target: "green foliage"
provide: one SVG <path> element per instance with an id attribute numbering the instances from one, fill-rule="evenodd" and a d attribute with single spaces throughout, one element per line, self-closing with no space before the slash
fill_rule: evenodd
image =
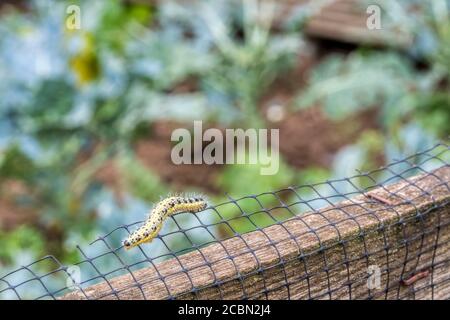
<path id="1" fill-rule="evenodd" d="M 450 117 L 450 107 L 448 93 L 441 90 L 437 82 L 430 84 L 426 82 L 433 78 L 433 74 L 425 74 L 414 70 L 411 64 L 403 58 L 395 54 L 375 53 L 367 55 L 358 53 L 344 60 L 339 57 L 332 58 L 321 66 L 311 79 L 311 86 L 301 93 L 296 101 L 297 107 L 308 107 L 319 101 L 328 115 L 335 119 L 342 119 L 354 113 L 377 105 L 381 107 L 381 124 L 387 132 L 391 134 L 407 121 L 416 120 L 422 123 L 428 128 L 430 133 L 444 138 L 450 132 L 449 121 L 446 120 Z"/>
<path id="2" fill-rule="evenodd" d="M 223 14 L 223 8 L 217 5 L 216 10 L 209 8 L 205 12 L 205 20 L 214 40 L 214 44 L 219 52 L 219 60 L 206 79 L 208 85 L 226 95 L 233 105 L 240 110 L 240 121 L 248 127 L 262 127 L 263 121 L 259 115 L 257 107 L 262 93 L 282 71 L 295 65 L 295 60 L 300 48 L 300 37 L 298 33 L 285 33 L 281 35 L 271 35 L 271 22 L 273 18 L 273 8 L 268 5 L 261 4 L 261 8 L 254 7 L 257 3 L 242 1 L 243 12 L 241 19 L 231 16 L 220 18 Z M 225 19 L 232 20 L 233 18 L 237 20 L 233 23 L 223 23 Z M 238 33 L 242 32 L 242 38 L 230 36 Z"/>
<path id="3" fill-rule="evenodd" d="M 26 248 L 27 251 L 32 252 L 38 257 L 45 253 L 45 241 L 42 236 L 41 233 L 33 228 L 26 226 L 22 226 L 10 232 L 0 230 L 0 243 L 2 244 L 0 247 L 0 264 L 7 264 L 12 262 L 15 258 L 18 252 L 22 251 Z"/>
<path id="4" fill-rule="evenodd" d="M 43 131 L 47 131 L 58 128 L 63 126 L 64 118 L 72 108 L 72 105 L 75 94 L 74 88 L 70 86 L 67 82 L 55 79 L 50 79 L 50 80 L 42 82 L 34 94 L 34 98 L 29 107 L 19 111 L 22 113 L 19 121 L 23 122 L 22 127 L 27 132 L 35 133 L 39 134 Z"/>
<path id="5" fill-rule="evenodd" d="M 0 181 L 4 178 L 20 179 L 25 181 L 29 181 L 34 174 L 35 170 L 32 160 L 24 154 L 18 146 L 14 144 L 4 152 L 0 152 Z"/>
<path id="6" fill-rule="evenodd" d="M 150 6 L 137 3 L 131 3 L 124 5 L 120 0 L 115 0 L 111 1 L 107 1 L 105 5 L 108 7 L 104 9 L 97 32 L 99 37 L 109 48 L 123 50 L 125 45 L 129 39 L 124 31 L 124 29 L 128 28 L 131 24 L 135 23 L 148 25 L 152 21 L 154 9 Z"/>
<path id="7" fill-rule="evenodd" d="M 146 200 L 151 202 L 155 202 L 159 200 L 159 195 L 168 193 L 167 187 L 161 181 L 157 175 L 150 171 L 139 162 L 139 160 L 128 154 L 121 154 L 117 159 L 121 174 L 122 174 L 125 181 L 125 189 L 132 194 L 141 199 Z"/>
<path id="8" fill-rule="evenodd" d="M 231 196 L 236 197 L 249 194 L 249 190 L 254 194 L 266 192 L 283 188 L 292 184 L 295 178 L 294 172 L 280 159 L 280 166 L 277 175 L 260 175 L 261 164 L 248 164 L 242 165 L 238 164 L 227 166 L 217 182 L 218 186 L 223 190 L 227 190 Z M 226 219 L 233 219 L 231 223 L 234 229 L 240 232 L 248 232 L 253 230 L 257 227 L 263 227 L 271 224 L 275 221 L 262 209 L 276 205 L 279 201 L 273 196 L 269 195 L 264 197 L 259 198 L 257 202 L 253 197 L 238 201 L 242 211 L 236 209 L 236 206 L 225 206 L 220 208 L 221 215 Z M 252 217 L 249 219 L 240 217 L 248 214 Z M 227 200 L 216 199 L 216 204 Z M 227 232 L 229 229 L 224 228 Z M 286 215 L 286 212 L 281 213 Z"/>
<path id="9" fill-rule="evenodd" d="M 445 137 L 450 133 L 450 102 L 449 86 L 450 72 L 449 63 L 450 59 L 449 42 L 450 27 L 449 8 L 445 1 L 424 1 L 417 4 L 421 10 L 412 10 L 420 15 L 410 13 L 412 3 L 403 1 L 398 3 L 382 1 L 378 2 L 389 14 L 385 14 L 391 24 L 401 27 L 417 35 L 416 41 L 411 49 L 411 55 L 428 62 L 429 68 L 422 71 L 415 70 L 415 61 L 397 53 L 375 52 L 360 51 L 346 58 L 335 56 L 327 60 L 313 72 L 309 87 L 299 95 L 296 104 L 297 108 L 310 106 L 317 102 L 321 102 L 327 114 L 334 118 L 343 118 L 362 109 L 378 105 L 382 108 L 382 125 L 388 134 L 393 134 L 407 122 L 418 122 L 428 129 L 429 134 Z"/>
<path id="10" fill-rule="evenodd" d="M 291 182 L 294 174 L 292 170 L 283 161 L 280 157 L 279 172 L 275 175 L 261 175 L 262 164 L 239 164 L 227 166 L 217 183 L 220 188 L 224 190 L 228 190 L 230 194 L 240 195 L 248 193 L 248 190 L 252 190 L 253 193 L 257 193 L 276 189 L 284 186 L 288 186 Z"/>
<path id="11" fill-rule="evenodd" d="M 350 177 L 354 175 L 358 172 L 368 172 L 377 169 L 383 162 L 379 163 L 384 154 L 384 145 L 385 141 L 381 132 L 370 130 L 363 133 L 359 138 L 355 144 L 344 148 L 337 154 L 333 166 L 334 172 L 333 174 L 334 178 Z M 359 187 L 368 187 L 364 183 L 373 184 L 373 181 L 368 181 L 363 178 L 354 181 Z"/>
<path id="12" fill-rule="evenodd" d="M 297 180 L 295 184 L 298 185 L 303 185 L 316 183 L 320 182 L 325 181 L 330 178 L 331 174 L 329 170 L 323 168 L 317 167 L 309 167 L 311 168 L 304 169 L 299 172 Z"/>
<path id="13" fill-rule="evenodd" d="M 427 94 L 425 93 L 418 98 L 418 104 L 417 117 L 423 124 L 426 129 L 434 133 L 439 136 L 445 136 L 445 134 L 450 134 L 450 94 L 443 92 L 438 92 Z"/>
<path id="14" fill-rule="evenodd" d="M 328 115 L 335 119 L 343 119 L 358 111 L 377 105 L 380 101 L 385 103 L 387 109 L 392 107 L 386 103 L 399 99 L 409 91 L 412 84 L 414 75 L 411 64 L 406 63 L 404 58 L 395 53 L 357 52 L 344 59 L 342 56 L 333 56 L 320 65 L 313 73 L 310 80 L 310 86 L 300 94 L 296 102 L 297 106 L 302 108 L 312 106 L 315 102 L 320 101 Z"/>

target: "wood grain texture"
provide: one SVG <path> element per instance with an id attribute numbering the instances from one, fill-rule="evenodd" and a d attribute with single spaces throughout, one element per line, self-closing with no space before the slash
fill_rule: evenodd
<path id="1" fill-rule="evenodd" d="M 282 223 L 209 245 L 203 248 L 134 272 L 134 278 L 130 275 L 119 276 L 79 291 L 66 294 L 62 299 L 165 299 L 170 298 L 193 299 L 354 299 L 450 299 L 450 168 L 446 166 L 432 172 L 370 191 L 396 205 L 390 207 L 363 194 L 316 212 L 297 216 Z M 376 266 L 381 270 L 380 288 L 369 290 L 367 284 L 369 266 Z M 429 275 L 408 286 L 402 285 L 402 281 L 423 270 L 429 270 Z"/>
<path id="2" fill-rule="evenodd" d="M 402 48 L 406 48 L 411 46 L 413 40 L 411 35 L 403 31 L 397 29 L 384 27 L 372 30 L 367 27 L 367 21 L 370 15 L 365 11 L 369 5 L 360 0 L 335 0 L 325 6 L 316 14 L 311 17 L 306 25 L 305 33 L 310 36 L 357 44 L 364 44 L 378 46 L 389 46 Z"/>

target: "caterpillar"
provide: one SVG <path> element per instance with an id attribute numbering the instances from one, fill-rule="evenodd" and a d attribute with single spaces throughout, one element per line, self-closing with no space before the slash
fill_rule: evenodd
<path id="1" fill-rule="evenodd" d="M 204 198 L 199 196 L 191 197 L 187 197 L 171 196 L 157 203 L 151 211 L 149 216 L 143 225 L 128 236 L 128 238 L 123 241 L 124 248 L 127 250 L 140 244 L 150 242 L 157 236 L 163 225 L 164 220 L 169 216 L 181 212 L 189 212 L 194 213 L 203 210 L 207 207 L 207 202 Z"/>

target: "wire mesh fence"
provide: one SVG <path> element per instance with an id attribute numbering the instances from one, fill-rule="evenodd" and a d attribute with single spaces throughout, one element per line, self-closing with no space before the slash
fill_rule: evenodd
<path id="1" fill-rule="evenodd" d="M 120 242 L 143 221 L 116 228 L 84 248 L 77 247 L 83 259 L 74 265 L 65 265 L 50 255 L 6 274 L 0 274 L 0 297 L 14 299 L 354 299 L 450 299 L 450 188 L 449 147 L 443 143 L 433 147 L 370 172 L 362 172 L 352 177 L 335 179 L 320 183 L 298 186 L 237 198 L 229 197 L 229 201 L 213 205 L 198 213 L 179 213 L 168 218 L 170 226 L 164 229 L 153 242 L 125 251 Z"/>

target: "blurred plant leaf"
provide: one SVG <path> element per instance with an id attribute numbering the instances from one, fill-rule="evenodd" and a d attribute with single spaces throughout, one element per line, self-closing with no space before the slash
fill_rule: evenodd
<path id="1" fill-rule="evenodd" d="M 320 65 L 312 74 L 310 84 L 304 92 L 300 93 L 295 103 L 296 108 L 303 108 L 311 106 L 317 103 L 322 103 L 325 110 L 329 116 L 335 119 L 342 119 L 358 111 L 374 106 L 383 102 L 398 99 L 407 93 L 413 85 L 414 73 L 411 66 L 401 57 L 394 53 L 355 53 L 344 59 L 340 56 L 333 56 Z"/>

